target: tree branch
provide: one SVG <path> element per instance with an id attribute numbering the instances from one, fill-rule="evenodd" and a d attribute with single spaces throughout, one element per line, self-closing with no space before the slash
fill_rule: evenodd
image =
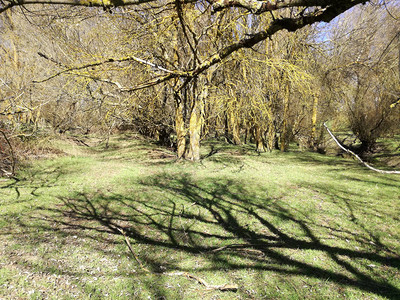
<path id="1" fill-rule="evenodd" d="M 313 0 L 305 0 L 301 3 L 305 4 L 306 2 L 313 3 L 317 2 L 322 3 L 330 2 L 339 3 L 328 7 L 323 10 L 318 11 L 311 15 L 296 17 L 298 18 L 282 18 L 273 20 L 267 28 L 266 30 L 257 33 L 248 38 L 241 39 L 241 40 L 222 49 L 201 64 L 189 73 L 189 77 L 195 77 L 207 69 L 223 60 L 234 52 L 244 48 L 250 48 L 262 41 L 272 36 L 277 32 L 285 29 L 289 31 L 295 31 L 309 25 L 319 22 L 329 22 L 342 13 L 358 4 L 367 2 L 364 0 L 349 0 L 340 2 L 320 0 L 321 1 Z M 295 2 L 300 2 L 300 0 L 293 0 L 293 4 Z M 285 2 L 291 2 L 290 0 L 286 0 Z"/>
<path id="2" fill-rule="evenodd" d="M 291 7 L 320 7 L 324 8 L 330 6 L 337 5 L 335 6 L 342 5 L 336 0 L 283 0 L 279 1 L 275 0 L 271 1 L 245 0 L 209 0 L 212 6 L 213 12 L 220 11 L 229 7 L 239 7 L 244 8 L 248 10 L 253 13 L 259 14 L 261 13 L 273 11 Z M 358 2 L 353 0 L 349 0 L 345 1 L 340 1 L 349 3 L 354 2 Z M 367 2 L 366 0 L 361 2 Z"/>
<path id="3" fill-rule="evenodd" d="M 81 6 L 92 7 L 111 8 L 116 7 L 131 6 L 135 6 L 143 4 L 152 2 L 156 2 L 158 0 L 0 0 L 0 13 L 1 13 L 15 6 L 20 6 L 36 4 L 59 5 Z M 193 3 L 198 1 L 196 0 L 183 0 L 182 4 L 183 3 Z"/>
<path id="4" fill-rule="evenodd" d="M 250 48 L 262 41 L 270 37 L 279 31 L 285 29 L 289 31 L 295 31 L 308 25 L 319 22 L 329 22 L 337 16 L 358 4 L 369 2 L 368 0 L 286 0 L 278 1 L 236 0 L 207 0 L 219 9 L 235 6 L 244 7 L 257 13 L 268 11 L 276 10 L 288 7 L 302 6 L 309 7 L 317 7 L 321 8 L 306 15 L 302 15 L 295 18 L 284 18 L 274 19 L 266 29 L 255 34 L 248 38 L 245 38 L 222 49 L 189 72 L 173 71 L 169 70 L 133 56 L 116 60 L 110 59 L 77 67 L 67 68 L 53 75 L 48 78 L 37 82 L 43 82 L 61 74 L 72 71 L 103 64 L 108 62 L 132 60 L 149 65 L 161 71 L 168 73 L 168 75 L 157 79 L 150 84 L 150 86 L 175 78 L 182 77 L 186 77 L 185 84 L 189 81 L 214 65 L 220 62 L 234 52 L 244 48 Z M 151 2 L 157 0 L 2 0 L 3 5 L 0 9 L 0 13 L 8 8 L 16 5 L 35 4 L 62 4 L 80 6 L 91 6 L 112 7 L 132 5 L 136 5 Z M 199 0 L 183 0 L 182 3 L 193 3 Z M 143 88 L 148 87 L 145 84 Z"/>
<path id="5" fill-rule="evenodd" d="M 129 6 L 138 5 L 151 2 L 155 2 L 155 0 L 4 0 L 1 2 L 5 3 L 0 8 L 0 13 L 1 13 L 14 6 L 20 6 L 34 4 L 44 4 L 65 5 L 77 6 L 98 7 L 112 7 Z"/>
<path id="6" fill-rule="evenodd" d="M 69 73 L 72 75 L 82 77 L 89 78 L 95 81 L 103 82 L 117 86 L 120 92 L 132 92 L 148 88 L 178 77 L 180 76 L 174 74 L 170 74 L 165 76 L 153 78 L 153 79 L 147 82 L 145 82 L 137 86 L 130 87 L 126 87 L 122 86 L 119 82 L 110 80 L 111 79 L 106 79 L 88 75 L 76 73 Z"/>
<path id="7" fill-rule="evenodd" d="M 158 70 L 169 74 L 173 76 L 164 76 L 169 79 L 177 77 L 183 77 L 187 76 L 187 72 L 172 71 L 151 62 L 132 56 L 117 59 L 111 58 L 79 66 L 72 67 L 68 67 L 59 62 L 52 58 L 50 58 L 46 55 L 38 51 L 38 55 L 60 66 L 65 68 L 65 69 L 54 74 L 44 79 L 40 80 L 34 80 L 33 83 L 42 83 L 49 80 L 54 78 L 62 74 L 70 73 L 74 71 L 85 69 L 91 67 L 99 66 L 103 64 L 116 62 L 135 61 L 139 63 L 148 65 L 157 70 Z M 117 86 L 122 90 L 122 86 L 118 83 L 107 79 L 102 79 L 94 77 L 89 77 L 95 80 L 111 83 Z M 76 74 L 72 73 L 73 75 L 82 76 L 82 74 Z"/>
<path id="8" fill-rule="evenodd" d="M 331 137 L 340 148 L 344 151 L 350 154 L 356 158 L 358 160 L 365 166 L 370 169 L 376 172 L 378 172 L 384 174 L 400 174 L 400 171 L 389 171 L 377 169 L 371 166 L 365 162 L 356 154 L 352 151 L 344 147 L 337 139 L 329 129 L 325 123 L 323 124 L 326 129 Z"/>
<path id="9" fill-rule="evenodd" d="M 68 67 L 54 59 L 49 57 L 42 53 L 38 52 L 38 55 L 60 66 L 65 68 L 65 69 L 42 80 L 34 80 L 33 83 L 41 83 L 47 81 L 56 77 L 62 74 L 70 74 L 76 76 L 89 78 L 95 81 L 103 82 L 114 85 L 122 92 L 132 92 L 143 89 L 151 87 L 172 79 L 180 77 L 188 77 L 188 72 L 171 71 L 162 67 L 142 59 L 132 56 L 124 58 L 118 59 L 114 59 L 112 58 L 97 62 L 75 67 Z M 157 77 L 149 81 L 133 87 L 126 87 L 122 86 L 119 82 L 108 79 L 92 76 L 85 74 L 74 73 L 73 71 L 80 70 L 86 68 L 100 65 L 105 63 L 129 61 L 129 60 L 133 60 L 141 63 L 149 65 L 154 68 L 169 73 L 164 76 Z"/>

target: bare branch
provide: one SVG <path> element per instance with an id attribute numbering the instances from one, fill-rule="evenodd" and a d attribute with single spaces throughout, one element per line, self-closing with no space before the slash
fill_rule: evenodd
<path id="1" fill-rule="evenodd" d="M 159 84 L 170 80 L 179 77 L 179 75 L 174 74 L 170 74 L 162 77 L 159 77 L 153 80 L 138 86 L 130 88 L 122 89 L 120 90 L 123 92 L 131 92 L 147 88 L 154 86 Z"/>
<path id="2" fill-rule="evenodd" d="M 119 82 L 110 80 L 110 79 L 99 78 L 99 77 L 82 74 L 76 73 L 69 73 L 69 74 L 80 77 L 89 78 L 93 80 L 110 84 L 117 86 L 120 92 L 133 92 L 139 90 L 145 89 L 150 87 L 155 86 L 161 83 L 171 80 L 171 79 L 179 77 L 179 75 L 174 74 L 170 74 L 165 76 L 159 77 L 157 77 L 147 82 L 141 84 L 137 86 L 130 87 L 126 87 L 122 86 Z"/>
<path id="3" fill-rule="evenodd" d="M 33 83 L 42 83 L 63 74 L 68 74 L 68 73 L 81 76 L 80 74 L 72 73 L 70 72 L 88 68 L 102 65 L 107 63 L 120 62 L 131 61 L 135 61 L 139 63 L 148 65 L 157 70 L 174 75 L 173 77 L 178 77 L 182 76 L 183 77 L 187 76 L 187 72 L 172 71 L 153 63 L 133 56 L 126 57 L 115 59 L 116 58 L 111 58 L 100 61 L 95 62 L 79 66 L 72 67 L 68 67 L 44 54 L 39 52 L 38 54 L 42 57 L 46 59 L 51 61 L 59 66 L 64 67 L 65 69 L 54 74 L 44 79 L 40 80 L 34 80 Z M 116 85 L 121 89 L 120 85 L 109 80 L 108 82 L 112 83 Z M 105 79 L 100 79 L 96 78 L 96 80 L 102 81 L 106 81 Z"/>
<path id="4" fill-rule="evenodd" d="M 344 147 L 337 139 L 329 129 L 325 123 L 323 124 L 326 129 L 331 137 L 340 148 L 344 151 L 350 154 L 356 158 L 358 160 L 365 166 L 370 169 L 376 172 L 378 172 L 384 174 L 400 174 L 400 171 L 388 171 L 374 168 L 365 162 L 356 154 L 352 151 Z"/>
<path id="5" fill-rule="evenodd" d="M 158 0 L 2 0 L 0 3 L 0 13 L 1 13 L 15 6 L 20 6 L 36 4 L 61 5 L 79 6 L 94 7 L 108 8 L 128 6 L 135 6 L 143 4 L 152 2 L 156 2 Z M 181 3 L 192 3 L 197 2 L 197 0 L 185 0 Z"/>
<path id="6" fill-rule="evenodd" d="M 77 6 L 100 7 L 112 7 L 129 6 L 138 5 L 151 2 L 155 2 L 155 0 L 5 0 L 2 2 L 6 4 L 3 4 L 0 8 L 0 13 L 1 13 L 14 6 L 20 6 L 34 4 L 44 4 L 65 5 Z"/>

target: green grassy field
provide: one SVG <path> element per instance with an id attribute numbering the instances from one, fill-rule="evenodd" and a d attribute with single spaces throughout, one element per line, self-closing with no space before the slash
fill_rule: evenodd
<path id="1" fill-rule="evenodd" d="M 112 137 L 109 150 L 99 146 L 87 147 L 65 142 L 54 144 L 68 154 L 55 158 L 35 161 L 18 172 L 18 180 L 1 180 L 0 188 L 0 299 L 306 299 L 400 299 L 400 176 L 373 173 L 351 160 L 305 152 L 267 153 L 259 155 L 248 146 L 234 147 L 210 141 L 203 148 L 203 161 L 198 164 L 175 160 L 174 154 L 133 135 Z M 220 291 L 210 285 L 237 285 L 237 291 Z M 124 231 L 141 266 L 129 249 L 120 230 Z M 206 281 L 206 287 L 198 279 Z"/>

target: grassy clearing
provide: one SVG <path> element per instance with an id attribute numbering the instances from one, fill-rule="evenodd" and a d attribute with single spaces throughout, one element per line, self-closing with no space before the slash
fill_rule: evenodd
<path id="1" fill-rule="evenodd" d="M 21 180 L 0 181 L 0 298 L 9 299 L 226 299 L 316 299 L 337 298 L 360 299 L 400 299 L 400 177 L 395 175 L 380 175 L 367 170 L 352 161 L 310 153 L 271 153 L 258 155 L 245 146 L 233 147 L 210 142 L 203 149 L 204 158 L 201 164 L 175 161 L 173 154 L 134 136 L 121 136 L 112 138 L 110 148 L 77 146 L 65 143 L 58 146 L 71 155 L 37 161 L 17 174 Z M 166 276 L 162 272 L 188 272 L 204 280 L 211 285 L 238 284 L 238 292 L 210 291 L 194 280 L 181 276 Z M 152 273 L 144 271 L 130 253 L 118 228 L 124 229 L 139 259 Z"/>

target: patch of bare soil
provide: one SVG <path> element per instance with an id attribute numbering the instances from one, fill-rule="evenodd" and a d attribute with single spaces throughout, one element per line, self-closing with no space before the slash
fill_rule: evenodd
<path id="1" fill-rule="evenodd" d="M 160 149 L 155 149 L 148 151 L 148 153 L 147 154 L 149 158 L 154 159 L 168 159 L 172 160 L 176 159 L 176 155 L 172 153 L 165 151 L 164 151 Z"/>

